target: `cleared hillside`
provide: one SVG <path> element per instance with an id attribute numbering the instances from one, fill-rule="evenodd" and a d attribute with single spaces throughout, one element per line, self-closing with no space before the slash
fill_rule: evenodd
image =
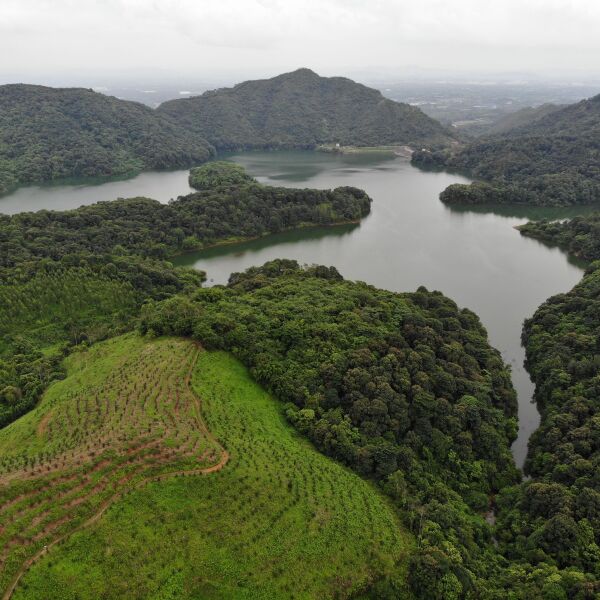
<path id="1" fill-rule="evenodd" d="M 223 469 L 206 477 L 188 476 L 152 483 L 131 493 L 116 502 L 92 528 L 79 532 L 48 553 L 25 577 L 14 598 L 185 598 L 345 598 L 393 573 L 401 586 L 413 540 L 402 528 L 388 504 L 369 483 L 317 452 L 286 424 L 275 400 L 250 378 L 246 369 L 226 353 L 200 353 L 193 374 L 191 387 L 202 403 L 202 412 L 209 429 L 227 449 L 229 460 Z M 134 358 L 125 363 L 136 367 L 125 385 L 128 397 L 144 398 L 143 390 L 157 389 L 148 395 L 147 407 L 167 416 L 164 428 L 171 428 L 170 415 L 183 424 L 188 396 L 183 375 L 196 351 L 193 343 L 171 339 L 146 343 L 137 338 L 122 338 L 99 345 L 80 360 L 97 373 L 118 355 L 127 353 L 149 364 L 142 371 Z M 166 438 L 164 459 L 169 461 L 169 469 L 180 463 L 178 445 Z M 190 437 L 185 448 L 206 444 L 207 436 L 190 426 L 183 438 Z M 85 371 L 74 370 L 61 389 L 67 398 Z M 51 403 L 45 401 L 31 426 L 39 428 Z M 104 372 L 105 381 L 111 389 L 120 373 Z M 46 426 L 49 432 L 59 433 L 53 412 Z M 208 461 L 214 447 L 208 443 L 206 464 L 215 464 Z M 119 398 L 119 385 L 109 395 Z"/>
<path id="2" fill-rule="evenodd" d="M 225 88 L 207 92 L 200 96 L 164 102 L 156 111 L 160 114 L 167 115 L 180 125 L 206 139 L 219 150 L 230 150 L 246 148 L 311 148 L 323 143 L 339 143 L 343 145 L 373 146 L 384 144 L 404 144 L 420 146 L 446 145 L 452 142 L 451 136 L 441 124 L 427 116 L 418 108 L 384 98 L 380 92 L 343 77 L 321 77 L 309 69 L 304 68 L 269 79 L 243 82 L 232 88 Z"/>
<path id="3" fill-rule="evenodd" d="M 201 418 L 199 400 L 188 387 L 188 379 L 199 350 L 190 342 L 170 339 L 146 344 L 132 335 L 105 342 L 86 352 L 75 353 L 68 359 L 67 378 L 51 386 L 37 409 L 0 431 L 0 585 L 3 590 L 11 590 L 23 568 L 74 531 L 91 523 L 125 492 L 157 478 L 180 473 L 208 473 L 220 468 L 227 462 L 228 454 L 209 432 Z"/>

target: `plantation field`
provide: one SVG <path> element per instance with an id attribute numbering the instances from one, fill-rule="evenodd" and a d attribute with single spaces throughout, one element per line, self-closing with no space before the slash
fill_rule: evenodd
<path id="1" fill-rule="evenodd" d="M 84 327 L 89 328 L 91 323 L 95 324 L 96 329 L 101 329 L 111 323 L 119 323 L 118 314 L 129 315 L 135 308 L 138 301 L 135 291 L 129 283 L 115 281 L 92 272 L 86 268 L 61 269 L 54 273 L 40 272 L 24 283 L 16 281 L 2 284 L 0 291 L 0 354 L 6 341 L 11 336 L 25 333 L 28 339 L 42 347 L 69 340 L 77 342 L 81 331 Z"/>
<path id="2" fill-rule="evenodd" d="M 249 599 L 260 598 L 346 598 L 385 576 L 394 574 L 399 581 L 404 580 L 407 559 L 413 548 L 413 538 L 403 530 L 390 506 L 371 484 L 316 451 L 284 421 L 279 403 L 251 379 L 246 369 L 227 353 L 200 351 L 192 377 L 192 389 L 202 401 L 202 413 L 209 430 L 228 452 L 229 460 L 224 468 L 206 477 L 186 476 L 152 482 L 123 496 L 109 508 L 94 526 L 77 532 L 49 552 L 27 572 L 13 597 L 19 599 L 151 598 L 158 600 L 189 598 Z M 100 344 L 78 360 L 100 364 L 93 351 L 110 358 L 113 348 L 127 343 L 143 352 L 182 347 L 193 353 L 191 343 L 164 339 L 146 345 L 138 339 L 126 337 Z M 110 369 L 102 375 L 115 385 L 121 376 Z M 56 385 L 44 400 L 46 408 L 53 407 L 47 397 L 56 395 Z M 35 410 L 37 427 L 45 410 Z M 62 383 L 74 385 L 76 374 Z"/>
<path id="3" fill-rule="evenodd" d="M 75 353 L 67 361 L 68 378 L 52 385 L 36 409 L 0 431 L 0 586 L 8 595 L 25 567 L 75 530 L 95 519 L 125 492 L 153 479 L 184 472 L 202 473 L 221 468 L 228 456 L 206 428 L 201 418 L 198 399 L 189 388 L 189 375 L 199 350 L 190 342 L 172 339 L 146 343 L 136 336 L 128 335 L 99 344 L 88 351 Z"/>

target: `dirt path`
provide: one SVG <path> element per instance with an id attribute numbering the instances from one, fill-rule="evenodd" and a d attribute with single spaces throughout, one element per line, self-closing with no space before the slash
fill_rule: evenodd
<path id="1" fill-rule="evenodd" d="M 201 403 L 190 385 L 192 373 L 202 348 L 196 343 L 196 351 L 185 379 L 185 384 L 193 398 L 196 408 L 196 417 L 199 426 L 209 440 L 213 442 L 220 450 L 221 457 L 217 463 L 209 467 L 190 470 L 182 470 L 164 473 L 143 478 L 132 487 L 123 489 L 104 502 L 100 507 L 98 511 L 75 529 L 55 539 L 35 554 L 25 561 L 2 596 L 2 600 L 10 600 L 20 580 L 29 568 L 48 553 L 51 549 L 72 535 L 97 523 L 106 511 L 110 507 L 127 493 L 150 483 L 159 481 L 178 476 L 189 476 L 206 475 L 220 471 L 227 463 L 230 455 L 213 434 L 208 430 L 201 416 Z"/>

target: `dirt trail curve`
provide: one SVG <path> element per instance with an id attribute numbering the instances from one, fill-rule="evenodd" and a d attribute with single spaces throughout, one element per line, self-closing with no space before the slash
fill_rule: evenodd
<path id="1" fill-rule="evenodd" d="M 196 343 L 196 351 L 185 379 L 185 383 L 193 397 L 196 405 L 196 418 L 200 429 L 205 433 L 207 438 L 214 442 L 220 448 L 221 456 L 218 462 L 212 466 L 191 470 L 180 470 L 147 477 L 137 482 L 134 486 L 125 488 L 104 502 L 96 513 L 75 529 L 55 539 L 27 560 L 18 571 L 8 588 L 3 593 L 2 600 L 10 600 L 20 580 L 30 567 L 43 557 L 54 547 L 72 535 L 91 526 L 97 522 L 107 510 L 112 505 L 126 494 L 151 482 L 161 481 L 170 478 L 183 475 L 206 475 L 220 471 L 227 463 L 229 459 L 229 453 L 208 429 L 201 416 L 201 402 L 190 386 L 191 376 L 199 355 L 202 350 L 201 346 Z"/>

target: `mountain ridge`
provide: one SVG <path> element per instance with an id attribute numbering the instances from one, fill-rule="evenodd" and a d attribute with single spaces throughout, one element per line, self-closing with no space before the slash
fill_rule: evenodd
<path id="1" fill-rule="evenodd" d="M 420 109 L 385 98 L 379 91 L 344 77 L 322 77 L 307 67 L 266 79 L 245 81 L 229 88 L 219 88 L 194 97 L 166 101 L 156 111 L 168 115 L 179 123 L 203 136 L 219 150 L 229 150 L 257 148 L 309 148 L 324 143 L 365 146 L 397 143 L 418 145 L 445 146 L 455 139 L 436 121 L 425 115 Z"/>

